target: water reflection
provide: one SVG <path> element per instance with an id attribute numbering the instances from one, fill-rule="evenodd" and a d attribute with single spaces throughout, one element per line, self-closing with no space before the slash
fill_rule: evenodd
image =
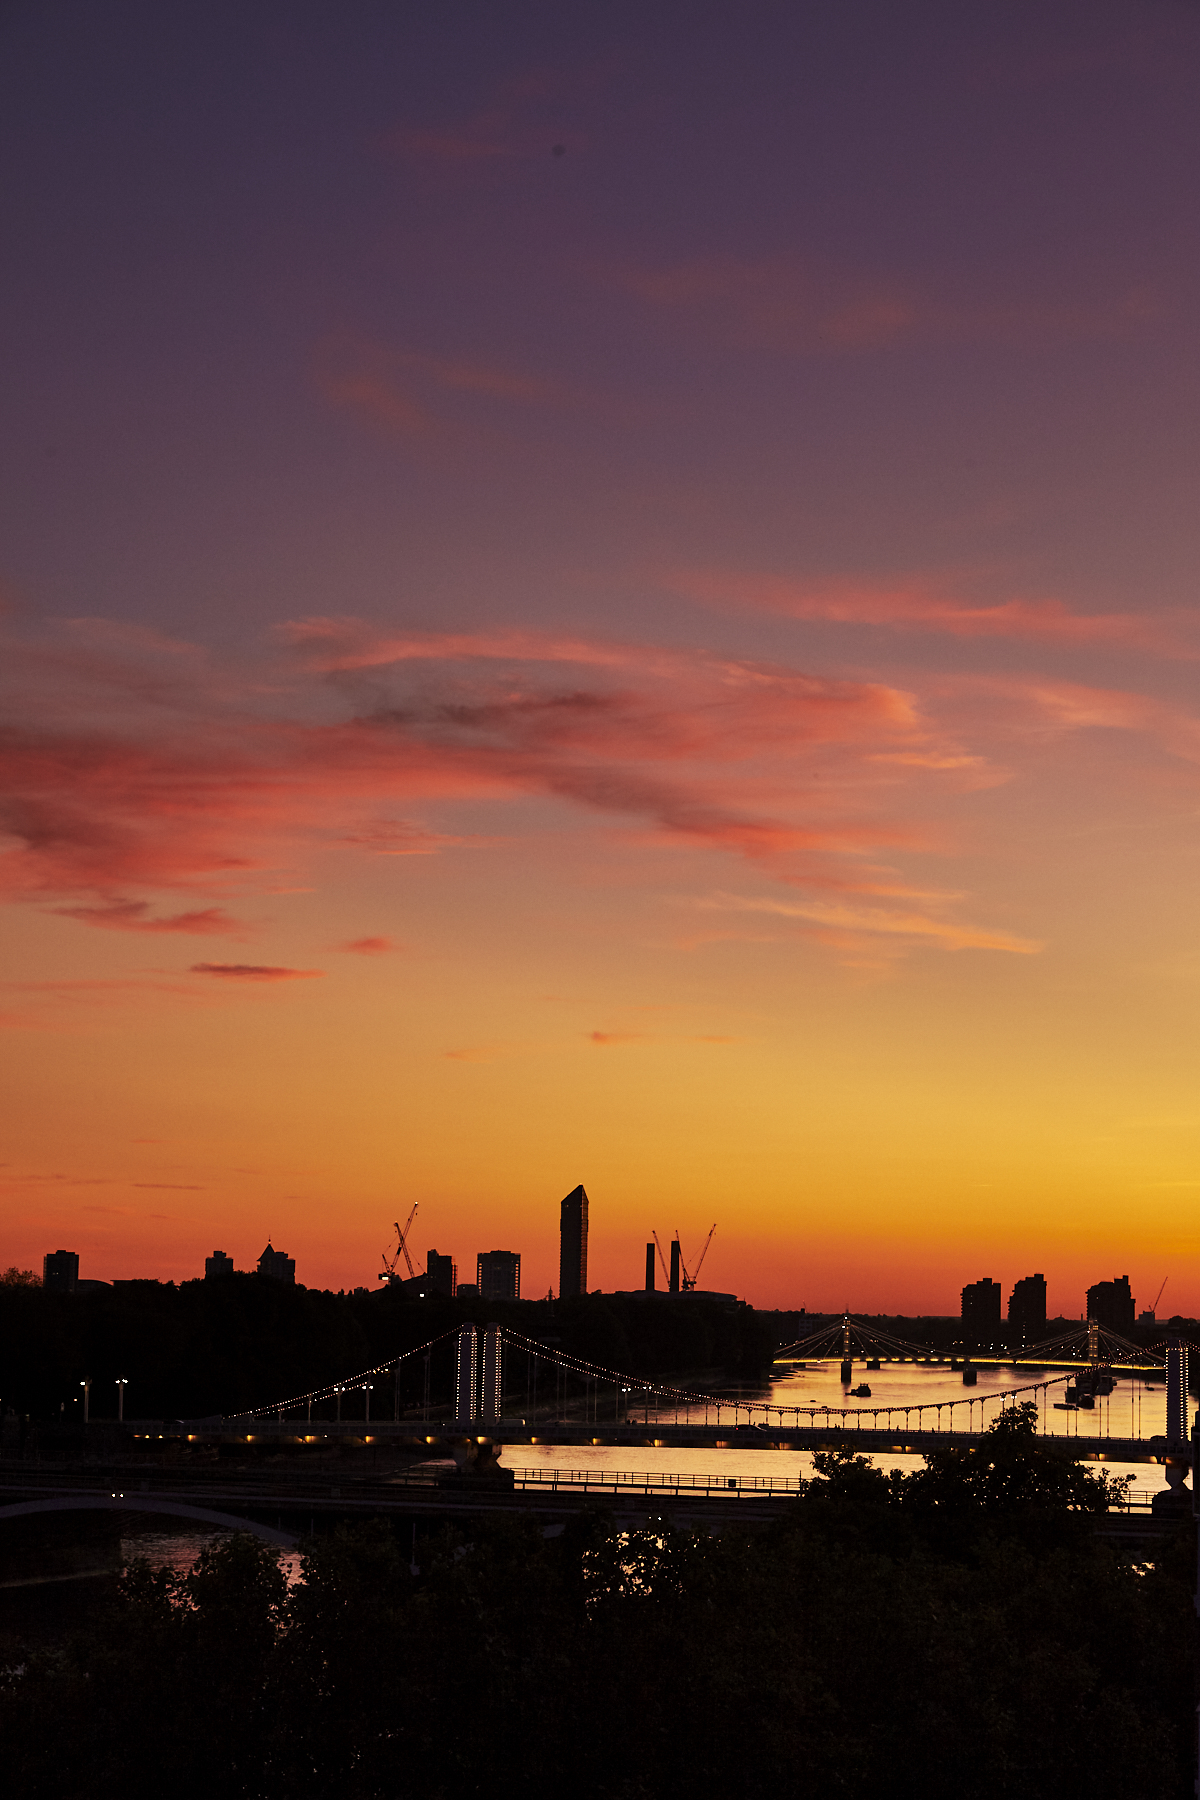
<path id="1" fill-rule="evenodd" d="M 1075 1410 L 1063 1405 L 1066 1386 L 1078 1371 L 1004 1367 L 977 1370 L 975 1384 L 965 1389 L 961 1373 L 945 1364 L 882 1363 L 878 1370 L 855 1364 L 854 1386 L 869 1385 L 870 1397 L 858 1397 L 841 1379 L 837 1359 L 781 1369 L 765 1382 L 714 1389 L 710 1400 L 699 1402 L 685 1396 L 676 1404 L 630 1394 L 628 1417 L 648 1422 L 735 1423 L 763 1417 L 761 1407 L 768 1407 L 768 1424 L 840 1424 L 846 1429 L 907 1426 L 914 1430 L 981 1430 L 993 1421 L 1003 1404 L 1027 1399 L 1038 1405 L 1038 1430 L 1054 1436 L 1148 1437 L 1165 1431 L 1165 1395 L 1162 1385 L 1136 1376 L 1116 1376 L 1113 1394 L 1098 1397 L 1093 1408 Z"/>
<path id="2" fill-rule="evenodd" d="M 120 1566 L 124 1572 L 136 1558 L 144 1558 L 154 1568 L 166 1567 L 178 1575 L 184 1575 L 192 1568 L 204 1549 L 215 1545 L 233 1534 L 226 1528 L 183 1526 L 179 1529 L 164 1528 L 159 1521 L 143 1528 L 137 1520 L 123 1523 L 120 1541 Z M 278 1561 L 290 1586 L 300 1579 L 300 1552 L 284 1549 L 279 1552 Z"/>

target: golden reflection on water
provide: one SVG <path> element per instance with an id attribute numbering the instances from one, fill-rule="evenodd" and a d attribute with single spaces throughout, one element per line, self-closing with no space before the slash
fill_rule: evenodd
<path id="1" fill-rule="evenodd" d="M 978 1369 L 976 1386 L 965 1389 L 960 1372 L 945 1364 L 882 1363 L 876 1371 L 855 1360 L 851 1386 L 866 1382 L 872 1389 L 870 1399 L 853 1399 L 840 1380 L 840 1361 L 834 1359 L 792 1369 L 782 1364 L 770 1381 L 720 1387 L 721 1419 L 733 1428 L 735 1401 L 766 1403 L 769 1407 L 830 1409 L 829 1424 L 842 1425 L 850 1438 L 859 1422 L 868 1429 L 890 1408 L 893 1426 L 904 1422 L 897 1414 L 909 1407 L 911 1429 L 918 1429 L 918 1409 L 923 1409 L 924 1429 L 936 1428 L 939 1403 L 942 1430 L 979 1428 L 997 1418 L 1001 1396 L 1061 1376 L 1045 1393 L 1019 1396 L 1037 1400 L 1039 1430 L 1054 1436 L 1150 1437 L 1165 1430 L 1165 1392 L 1161 1382 L 1149 1386 L 1139 1378 L 1118 1376 L 1114 1393 L 1090 1411 L 1064 1412 L 1054 1409 L 1066 1383 L 1066 1371 L 1018 1368 Z M 612 1471 L 741 1478 L 813 1475 L 811 1452 L 801 1450 L 591 1446 L 513 1446 L 503 1451 L 503 1464 L 511 1469 Z M 645 1409 L 649 1422 L 702 1421 L 716 1422 L 716 1389 L 709 1407 L 654 1407 Z M 1152 1464 L 1106 1461 L 1103 1469 L 1115 1475 L 1133 1474 L 1136 1489 L 1153 1491 L 1164 1484 L 1163 1470 Z M 923 1466 L 922 1455 L 890 1452 L 869 1455 L 876 1466 L 910 1472 Z M 630 1409 L 630 1419 L 645 1416 L 641 1407 Z"/>

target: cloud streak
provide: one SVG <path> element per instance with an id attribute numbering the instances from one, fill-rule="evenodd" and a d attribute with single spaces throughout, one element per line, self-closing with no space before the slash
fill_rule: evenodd
<path id="1" fill-rule="evenodd" d="M 735 859 L 783 885 L 791 917 L 809 929 L 933 947 L 1030 953 L 1023 936 L 958 918 L 966 898 L 932 894 L 896 869 L 896 858 L 935 851 L 945 836 L 926 816 L 934 800 L 993 787 L 1042 741 L 1097 729 L 1137 733 L 1176 760 L 1198 760 L 1200 733 L 1189 715 L 1136 694 L 1040 678 L 936 677 L 924 697 L 887 682 L 820 675 L 789 664 L 669 647 L 528 631 L 428 633 L 380 630 L 353 619 L 306 619 L 289 626 L 259 665 L 240 671 L 213 667 L 203 656 L 88 627 L 30 645 L 14 636 L 5 663 L 10 690 L 0 789 L 0 896 L 42 905 L 91 928 L 160 935 L 239 935 L 243 929 L 221 902 L 231 891 L 271 891 L 301 863 L 323 856 L 436 855 L 453 846 L 497 842 L 439 830 L 419 813 L 460 801 L 492 810 L 529 799 L 597 821 L 632 861 L 651 848 Z M 192 964 L 193 972 L 233 982 L 315 979 L 321 970 L 216 960 Z M 387 940 L 365 936 L 341 947 L 356 955 L 383 955 Z M 882 616 L 930 610 L 909 598 Z"/>
<path id="2" fill-rule="evenodd" d="M 350 413 L 392 434 L 416 440 L 454 439 L 465 430 L 477 431 L 491 408 L 609 408 L 610 401 L 575 386 L 503 364 L 392 347 L 364 339 L 340 337 L 322 343 L 314 360 L 314 380 L 319 393 L 332 408 Z"/>
<path id="3" fill-rule="evenodd" d="M 57 915 L 103 929 L 150 934 L 210 935 L 238 937 L 245 935 L 246 927 L 217 906 L 165 916 L 152 916 L 149 902 L 126 899 L 115 899 L 109 902 L 54 908 Z"/>
<path id="4" fill-rule="evenodd" d="M 1056 598 L 1013 598 L 989 604 L 975 604 L 947 594 L 920 580 L 887 585 L 848 581 L 820 584 L 759 572 L 694 568 L 664 571 L 659 578 L 665 590 L 728 612 L 750 611 L 807 621 L 880 628 L 892 631 L 940 633 L 962 639 L 1010 638 L 1051 645 L 1131 645 L 1176 654 L 1184 645 L 1176 623 L 1132 613 L 1078 613 Z"/>
<path id="5" fill-rule="evenodd" d="M 1019 298 L 980 301 L 934 292 L 922 281 L 889 272 L 858 272 L 787 256 L 753 258 L 704 256 L 669 265 L 614 265 L 598 272 L 613 286 L 658 311 L 687 321 L 707 335 L 738 345 L 798 355 L 865 354 L 912 344 L 957 342 L 1029 345 L 1124 337 L 1156 317 L 1161 309 L 1156 294 L 1141 286 L 1107 298 L 1048 300 Z"/>
<path id="6" fill-rule="evenodd" d="M 816 900 L 799 902 L 776 899 L 723 895 L 696 902 L 701 909 L 757 914 L 804 922 L 826 933 L 905 939 L 915 942 L 935 942 L 946 950 L 983 949 L 1022 955 L 1035 955 L 1045 948 L 1042 943 L 1009 932 L 961 924 L 910 910 L 888 911 L 879 907 L 853 906 Z"/>
<path id="7" fill-rule="evenodd" d="M 300 969 L 283 966 L 235 964 L 197 963 L 191 966 L 190 972 L 239 982 L 266 983 L 317 978 L 323 975 L 325 971 L 313 969 Z"/>

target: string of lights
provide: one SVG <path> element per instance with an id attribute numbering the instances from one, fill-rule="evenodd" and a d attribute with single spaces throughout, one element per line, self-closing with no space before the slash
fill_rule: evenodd
<path id="1" fill-rule="evenodd" d="M 904 1340 L 868 1322 L 849 1315 L 843 1315 L 829 1321 L 807 1337 L 783 1347 L 779 1355 L 813 1358 L 836 1353 L 848 1336 L 852 1343 L 863 1349 L 888 1350 L 916 1361 L 945 1356 L 930 1346 Z M 1120 1361 L 1144 1366 L 1162 1366 L 1162 1356 L 1154 1353 L 1167 1349 L 1165 1343 L 1143 1348 L 1106 1327 L 1085 1323 L 1059 1335 L 1022 1348 L 1020 1359 L 1033 1362 L 1057 1352 L 1079 1351 L 1079 1361 L 1090 1360 L 1093 1332 L 1104 1361 Z"/>
<path id="2" fill-rule="evenodd" d="M 504 1328 L 502 1333 L 504 1344 L 583 1382 L 611 1384 L 624 1394 L 636 1394 L 646 1406 L 652 1399 L 688 1412 L 704 1410 L 706 1424 L 709 1412 L 715 1409 L 719 1426 L 722 1411 L 733 1412 L 735 1429 L 743 1412 L 749 1425 L 775 1420 L 781 1430 L 787 1417 L 797 1429 L 805 1419 L 811 1428 L 837 1420 L 843 1430 L 849 1424 L 861 1430 L 869 1418 L 872 1429 L 895 1429 L 893 1421 L 903 1415 L 905 1430 L 911 1430 L 915 1414 L 917 1431 L 925 1431 L 925 1414 L 934 1415 L 940 1432 L 944 1413 L 949 1412 L 949 1430 L 954 1433 L 956 1409 L 965 1407 L 972 1422 L 978 1407 L 981 1427 L 986 1406 L 1008 1407 L 1024 1395 L 1039 1394 L 1045 1400 L 1051 1387 L 1072 1379 L 1067 1371 L 1038 1381 L 961 1398 L 886 1406 L 840 1407 L 823 1404 L 803 1405 L 702 1393 L 669 1383 L 619 1372 Z M 227 1415 L 236 1420 L 256 1419 L 273 1414 L 280 1418 L 294 1408 L 311 1406 L 364 1386 L 374 1377 L 397 1371 L 401 1364 L 421 1356 L 458 1335 L 458 1328 L 453 1329 L 356 1374 L 280 1401 Z M 808 1346 L 844 1331 L 844 1323 L 805 1340 Z M 899 1345 L 903 1341 L 872 1333 L 879 1340 Z M 1053 1343 L 1064 1343 L 1081 1335 L 1073 1332 Z"/>
<path id="3" fill-rule="evenodd" d="M 977 1406 L 982 1420 L 984 1406 L 997 1403 L 1002 1407 L 1029 1393 L 1046 1393 L 1051 1387 L 1072 1379 L 1068 1373 L 988 1394 L 950 1400 L 883 1407 L 839 1408 L 826 1405 L 808 1407 L 703 1394 L 606 1369 L 565 1352 L 550 1349 L 515 1332 L 505 1331 L 505 1340 L 546 1362 L 587 1379 L 620 1382 L 627 1391 L 664 1398 L 691 1408 L 717 1409 L 718 1417 L 722 1408 L 749 1414 L 760 1413 L 766 1418 L 778 1417 L 781 1428 L 784 1415 L 791 1415 L 798 1426 L 801 1417 L 806 1417 L 814 1426 L 818 1417 L 826 1421 L 835 1416 L 841 1420 L 853 1419 L 860 1430 L 863 1418 L 872 1417 L 878 1429 L 881 1416 L 885 1421 L 884 1429 L 892 1429 L 892 1417 L 903 1413 L 907 1430 L 912 1413 L 918 1416 L 917 1430 L 924 1430 L 923 1414 L 937 1413 L 940 1428 L 941 1413 L 949 1409 L 953 1432 L 955 1407 L 968 1407 L 970 1417 Z"/>
<path id="4" fill-rule="evenodd" d="M 452 1329 L 415 1348 L 401 1353 L 371 1368 L 316 1389 L 269 1405 L 248 1409 L 228 1415 L 232 1419 L 255 1419 L 265 1414 L 280 1413 L 295 1407 L 326 1399 L 334 1399 L 339 1392 L 351 1391 L 376 1376 L 395 1370 L 400 1364 L 425 1353 L 440 1343 L 457 1336 L 457 1329 Z"/>

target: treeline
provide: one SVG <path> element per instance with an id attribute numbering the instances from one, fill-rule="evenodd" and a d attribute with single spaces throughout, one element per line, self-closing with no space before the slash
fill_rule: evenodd
<path id="1" fill-rule="evenodd" d="M 776 1344 L 772 1323 L 748 1308 L 730 1308 L 690 1297 L 593 1295 L 566 1302 L 498 1302 L 442 1297 L 410 1299 L 401 1288 L 340 1294 L 274 1282 L 254 1274 L 235 1274 L 219 1280 L 181 1283 L 132 1282 L 76 1294 L 59 1294 L 36 1287 L 0 1284 L 0 1405 L 39 1420 L 81 1418 L 80 1381 L 91 1379 L 90 1418 L 116 1418 L 116 1379 L 126 1379 L 126 1418 L 196 1417 L 260 1406 L 342 1380 L 434 1339 L 445 1339 L 430 1359 L 431 1398 L 450 1397 L 454 1350 L 450 1336 L 463 1321 L 502 1323 L 545 1346 L 638 1376 L 716 1368 L 751 1379 L 769 1365 Z M 414 1361 L 401 1372 L 401 1404 L 413 1404 L 423 1396 L 424 1361 Z M 518 1355 L 509 1359 L 509 1379 L 522 1394 L 533 1379 Z M 376 1416 L 390 1416 L 394 1401 L 389 1377 L 375 1404 Z"/>
<path id="2" fill-rule="evenodd" d="M 1055 1800 L 1101 1792 L 1148 1800 L 1191 1793 L 1194 1535 L 1187 1526 L 1138 1565 L 1095 1531 L 1109 1488 L 1037 1441 L 1030 1408 L 1006 1415 L 986 1453 L 942 1453 L 916 1476 L 884 1476 L 849 1456 L 827 1455 L 784 1522 L 758 1535 L 620 1534 L 603 1515 L 581 1517 L 549 1540 L 529 1520 L 480 1525 L 417 1542 L 382 1523 L 312 1542 L 290 1594 L 270 1553 L 248 1537 L 226 1541 L 181 1579 L 136 1565 L 95 1627 L 53 1652 L 9 1652 L 0 1679 L 0 1765 L 21 1800 L 123 1797 L 167 1779 L 177 1800 L 394 1800 L 571 1794 L 577 1800 L 659 1800 L 683 1794 L 823 1800 L 836 1796 L 921 1795 L 924 1800 Z"/>

